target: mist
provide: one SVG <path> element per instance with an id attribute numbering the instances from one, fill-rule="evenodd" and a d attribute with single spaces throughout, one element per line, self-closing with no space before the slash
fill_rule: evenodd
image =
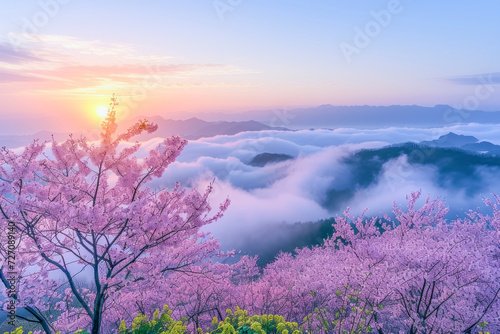
<path id="1" fill-rule="evenodd" d="M 209 199 L 214 209 L 228 197 L 231 201 L 231 205 L 220 220 L 206 227 L 220 242 L 223 249 L 249 249 L 263 243 L 272 245 L 296 238 L 297 229 L 286 229 L 293 224 L 316 222 L 341 215 L 348 206 L 353 214 L 359 215 L 367 208 L 366 216 L 380 216 L 391 213 L 394 204 L 401 206 L 407 205 L 405 197 L 414 191 L 422 191 L 422 202 L 427 196 L 444 200 L 450 208 L 449 219 L 462 215 L 471 208 L 484 207 L 482 200 L 494 193 L 499 193 L 500 183 L 497 176 L 500 172 L 500 164 L 486 163 L 481 155 L 465 156 L 465 158 L 479 160 L 463 170 L 453 161 L 441 156 L 444 152 L 430 148 L 413 148 L 399 149 L 395 144 L 432 140 L 451 132 L 475 137 L 480 141 L 486 140 L 494 144 L 500 144 L 500 136 L 495 125 L 468 124 L 429 129 L 401 127 L 364 130 L 345 128 L 332 130 L 262 131 L 244 132 L 229 136 L 218 136 L 189 141 L 177 160 L 170 165 L 162 177 L 151 182 L 148 186 L 156 188 L 171 188 L 179 181 L 183 187 L 191 187 L 203 192 L 213 181 L 213 191 Z M 289 159 L 257 166 L 251 161 L 261 153 L 287 155 Z M 155 138 L 144 142 L 136 155 L 141 160 L 164 139 Z M 48 157 L 52 156 L 50 143 L 46 145 L 45 153 Z M 120 146 L 129 146 L 133 143 L 124 143 Z M 273 231 L 266 235 L 263 231 Z"/>
<path id="2" fill-rule="evenodd" d="M 400 143 L 435 139 L 450 132 L 474 136 L 481 141 L 486 140 L 496 144 L 500 143 L 500 136 L 495 125 L 471 124 L 430 129 L 390 128 L 371 130 L 350 129 L 246 132 L 231 136 L 219 136 L 190 141 L 178 159 L 167 170 L 163 177 L 154 184 L 159 187 L 172 187 L 177 180 L 184 186 L 198 188 L 201 192 L 214 180 L 214 185 L 211 202 L 215 208 L 228 196 L 232 203 L 223 218 L 207 227 L 220 241 L 224 249 L 248 247 L 247 240 L 258 231 L 285 223 L 312 222 L 341 215 L 348 206 L 351 212 L 358 215 L 368 208 L 366 216 L 379 216 L 391 212 L 394 205 L 406 206 L 405 197 L 414 191 L 422 191 L 422 202 L 427 196 L 444 200 L 450 208 L 449 219 L 461 215 L 466 211 L 483 205 L 482 199 L 498 191 L 500 184 L 496 176 L 500 171 L 497 167 L 485 165 L 474 166 L 462 175 L 446 174 L 430 161 L 411 161 L 421 156 L 427 160 L 426 154 L 434 154 L 433 159 L 440 159 L 440 152 L 414 151 L 380 162 L 381 169 L 370 176 L 370 180 L 363 183 L 355 173 L 355 168 L 362 168 L 348 159 L 363 150 L 374 150 Z M 264 152 L 290 155 L 293 159 L 258 167 L 249 164 L 256 155 Z M 277 239 L 286 238 L 287 229 L 281 229 Z M 157 139 L 148 143 L 145 148 L 149 149 Z M 367 166 L 363 173 L 371 172 Z M 272 241 L 273 236 L 267 236 L 268 241 Z"/>

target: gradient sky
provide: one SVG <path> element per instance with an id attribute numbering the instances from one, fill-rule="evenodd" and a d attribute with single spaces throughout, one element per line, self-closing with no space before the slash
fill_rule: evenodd
<path id="1" fill-rule="evenodd" d="M 343 105 L 392 105 L 397 104 L 430 106 L 444 104 L 471 109 L 500 110 L 500 26 L 498 1 L 410 1 L 256 0 L 163 0 L 159 1 L 0 0 L 0 135 L 33 133 L 40 130 L 71 131 L 96 127 L 100 121 L 95 111 L 97 107 L 105 105 L 113 91 L 120 97 L 119 117 L 123 119 L 140 115 L 161 115 L 167 118 L 187 118 L 194 112 L 219 111 L 232 112 L 260 109 L 304 107 L 324 104 Z"/>

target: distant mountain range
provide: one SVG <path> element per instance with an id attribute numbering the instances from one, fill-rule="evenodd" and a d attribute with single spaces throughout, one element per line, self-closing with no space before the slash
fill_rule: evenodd
<path id="1" fill-rule="evenodd" d="M 177 120 L 165 119 L 159 116 L 148 117 L 149 121 L 158 125 L 158 130 L 152 134 L 148 134 L 139 136 L 133 139 L 141 141 L 156 137 L 169 137 L 173 135 L 179 135 L 184 138 L 190 140 L 195 140 L 204 137 L 212 137 L 218 135 L 234 135 L 241 132 L 251 131 L 274 130 L 289 131 L 284 127 L 272 127 L 253 120 L 237 121 L 224 121 L 208 122 L 195 117 L 185 120 Z M 138 120 L 137 118 L 127 123 L 129 125 Z"/>
<path id="2" fill-rule="evenodd" d="M 152 122 L 158 124 L 159 128 L 154 134 L 141 136 L 134 139 L 141 141 L 156 137 L 168 137 L 172 135 L 179 135 L 189 140 L 220 135 L 232 135 L 246 131 L 279 130 L 286 131 L 292 129 L 352 127 L 359 128 L 411 127 L 441 127 L 461 123 L 481 123 L 500 124 L 500 111 L 490 112 L 477 110 L 473 111 L 458 110 L 446 105 L 439 105 L 432 107 L 410 106 L 341 106 L 324 105 L 312 108 L 303 108 L 287 110 L 274 110 L 252 111 L 235 114 L 207 113 L 202 115 L 203 119 L 194 117 L 184 120 L 178 120 L 166 119 L 160 116 L 146 117 Z M 0 146 L 5 146 L 10 148 L 23 146 L 38 138 L 43 141 L 52 139 L 50 132 L 44 131 L 33 135 L 11 136 L 0 136 Z M 456 147 L 468 146 L 463 148 L 478 151 L 497 152 L 497 147 L 491 147 L 492 143 L 472 141 L 472 138 L 462 138 L 465 142 L 460 145 L 451 145 Z M 125 123 L 120 127 L 125 128 L 141 118 L 136 118 Z M 68 134 L 56 134 L 56 139 L 61 140 L 67 138 Z M 89 138 L 94 140 L 98 138 L 95 133 Z M 436 143 L 440 148 L 448 144 Z"/>
<path id="3" fill-rule="evenodd" d="M 479 142 L 478 139 L 472 136 L 458 135 L 452 132 L 447 134 L 440 137 L 436 140 L 428 141 L 423 141 L 419 144 L 432 147 L 449 148 L 459 148 L 470 151 L 474 151 L 480 153 L 484 153 L 494 155 L 500 155 L 500 145 L 496 145 L 492 143 L 485 141 Z"/>
<path id="4" fill-rule="evenodd" d="M 343 127 L 366 128 L 396 127 L 400 126 L 421 127 L 439 127 L 467 123 L 500 123 L 500 111 L 493 112 L 477 110 L 459 110 L 447 105 L 437 105 L 433 107 L 411 106 L 403 106 L 399 105 L 387 106 L 344 106 L 322 105 L 317 107 L 292 109 L 251 111 L 235 114 L 207 114 L 200 117 L 209 120 L 241 121 L 251 119 L 273 126 L 281 126 L 294 129 L 301 128 L 336 128 Z"/>
<path id="5" fill-rule="evenodd" d="M 61 141 L 67 139 L 70 133 L 65 134 L 65 133 L 53 133 L 46 131 L 42 131 L 36 133 L 32 135 L 0 135 L 0 147 L 15 148 L 22 147 L 27 145 L 31 143 L 37 138 L 40 142 L 51 141 L 53 136 L 57 141 Z"/>
<path id="6" fill-rule="evenodd" d="M 241 132 L 250 131 L 272 130 L 289 131 L 286 127 L 272 127 L 253 120 L 247 121 L 231 121 L 209 122 L 197 118 L 193 118 L 186 120 L 177 120 L 165 119 L 159 116 L 154 117 L 146 117 L 149 121 L 158 125 L 158 130 L 151 134 L 144 134 L 133 138 L 134 141 L 144 141 L 152 138 L 159 137 L 165 138 L 174 135 L 179 135 L 184 138 L 190 140 L 195 140 L 204 137 L 210 137 L 218 135 L 234 135 Z M 10 148 L 22 147 L 32 142 L 36 139 L 43 141 L 52 141 L 52 134 L 46 130 L 32 135 L 6 136 L 0 136 L 0 147 L 4 146 Z M 58 133 L 53 136 L 59 141 L 67 139 L 70 133 Z M 141 118 L 136 118 L 125 123 L 120 127 L 120 131 L 127 128 Z M 96 140 L 97 138 L 95 133 L 89 140 Z M 75 138 L 81 136 L 81 134 L 74 134 Z"/>

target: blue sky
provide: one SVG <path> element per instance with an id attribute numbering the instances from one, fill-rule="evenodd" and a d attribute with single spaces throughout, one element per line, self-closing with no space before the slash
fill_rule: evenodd
<path id="1" fill-rule="evenodd" d="M 0 0 L 0 120 L 12 120 L 10 128 L 0 128 L 1 132 L 20 131 L 18 117 L 24 117 L 24 131 L 31 132 L 44 125 L 43 119 L 69 127 L 77 125 L 92 127 L 98 121 L 94 110 L 106 102 L 109 95 L 115 91 L 125 102 L 123 117 L 158 114 L 179 119 L 188 112 L 221 111 L 232 112 L 265 108 L 314 106 L 322 104 L 347 105 L 375 105 L 412 104 L 428 106 L 444 104 L 471 109 L 500 110 L 499 77 L 500 3 L 496 1 L 356 1 L 251 0 L 116 1 L 47 0 L 33 1 Z M 30 126 L 26 125 L 26 118 L 39 120 Z"/>

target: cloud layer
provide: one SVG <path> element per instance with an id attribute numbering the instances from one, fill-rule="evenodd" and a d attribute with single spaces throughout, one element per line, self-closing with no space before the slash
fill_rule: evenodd
<path id="1" fill-rule="evenodd" d="M 244 236 L 258 229 L 264 229 L 270 224 L 314 221 L 341 214 L 348 205 L 356 215 L 368 208 L 368 216 L 391 212 L 393 201 L 405 205 L 405 196 L 416 190 L 422 190 L 423 194 L 445 199 L 455 215 L 482 204 L 482 198 L 497 190 L 500 184 L 493 175 L 498 175 L 499 170 L 485 166 L 480 167 L 459 185 L 438 181 L 441 176 L 437 166 L 410 163 L 408 156 L 403 155 L 385 162 L 380 173 L 374 182 L 364 186 L 355 185 L 351 166 L 345 163 L 345 158 L 363 149 L 373 149 L 404 142 L 416 142 L 435 139 L 451 131 L 460 134 L 476 136 L 480 140 L 487 140 L 500 145 L 500 136 L 495 126 L 472 124 L 435 129 L 396 128 L 369 130 L 346 129 L 285 132 L 275 131 L 247 132 L 232 136 L 220 136 L 191 141 L 175 163 L 170 166 L 162 179 L 154 186 L 171 187 L 175 181 L 203 190 L 211 180 L 217 179 L 211 199 L 214 205 L 229 196 L 232 202 L 225 216 L 210 228 L 226 248 L 237 248 L 244 243 Z M 248 164 L 255 155 L 265 152 L 291 155 L 295 159 L 259 167 L 253 167 Z M 145 143 L 144 150 L 153 148 L 160 139 L 155 139 Z M 473 195 L 466 192 L 472 187 L 477 188 Z M 417 156 L 427 152 L 415 152 Z M 331 203 L 332 198 L 339 203 Z M 332 188 L 336 195 L 332 197 Z"/>
<path id="2" fill-rule="evenodd" d="M 172 188 L 176 182 L 204 191 L 210 182 L 215 181 L 210 200 L 214 209 L 229 196 L 231 205 L 222 219 L 207 228 L 218 238 L 225 249 L 250 248 L 246 240 L 256 240 L 249 237 L 278 224 L 315 221 L 339 215 L 349 206 L 353 214 L 359 214 L 367 207 L 367 216 L 380 215 L 391 212 L 394 200 L 398 205 L 406 205 L 405 196 L 416 190 L 422 190 L 423 194 L 444 199 L 450 207 L 450 218 L 482 204 L 483 198 L 500 189 L 500 164 L 472 164 L 469 169 L 460 170 L 460 166 L 446 165 L 447 157 L 440 156 L 441 151 L 432 149 L 416 149 L 405 154 L 398 153 L 382 161 L 366 160 L 356 160 L 361 150 L 376 150 L 394 144 L 435 139 L 450 132 L 472 136 L 500 145 L 500 136 L 495 125 L 470 124 L 444 128 L 428 129 L 399 128 L 366 130 L 347 129 L 327 130 L 275 131 L 246 132 L 231 136 L 220 136 L 190 141 L 179 157 L 167 170 L 161 179 L 156 180 L 149 185 L 158 188 Z M 258 167 L 248 164 L 256 155 L 264 152 L 291 155 L 293 159 Z M 143 143 L 136 157 L 143 158 L 161 142 L 162 138 L 155 138 Z M 288 234 L 284 228 L 275 239 L 283 240 Z M 458 167 L 460 176 L 454 173 Z"/>
<path id="3" fill-rule="evenodd" d="M 111 86 L 123 89 L 139 87 L 161 83 L 165 85 L 181 85 L 192 84 L 192 78 L 198 79 L 207 76 L 225 74 L 240 74 L 246 71 L 231 65 L 217 64 L 199 64 L 173 63 L 173 59 L 169 57 L 156 55 L 144 56 L 132 45 L 121 43 L 108 43 L 95 40 L 90 41 L 68 36 L 39 34 L 35 37 L 25 34 L 16 34 L 12 33 L 16 40 L 22 41 L 21 47 L 15 46 L 4 41 L 0 40 L 0 83 L 43 81 L 44 85 L 25 87 L 34 90 L 60 90 L 69 91 L 75 93 L 85 90 L 85 94 L 109 90 Z M 45 63 L 41 67 L 40 62 Z"/>

